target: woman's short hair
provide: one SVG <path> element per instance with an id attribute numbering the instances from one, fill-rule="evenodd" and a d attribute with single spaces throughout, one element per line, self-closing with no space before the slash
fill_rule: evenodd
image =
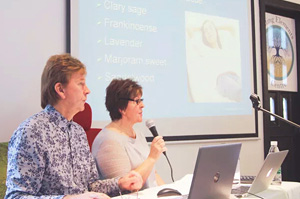
<path id="1" fill-rule="evenodd" d="M 122 118 L 122 114 L 121 116 L 120 110 L 124 110 L 126 109 L 128 104 L 128 100 L 123 100 L 126 99 L 132 99 L 138 96 L 138 95 L 142 95 L 142 88 L 137 82 L 132 80 L 133 79 L 122 79 L 118 78 L 120 79 L 113 79 L 109 85 L 106 89 L 106 98 L 105 103 L 107 110 L 109 113 L 112 121 L 118 120 Z"/>
<path id="2" fill-rule="evenodd" d="M 59 98 L 59 96 L 55 90 L 55 84 L 60 82 L 63 86 L 64 85 L 68 84 L 70 77 L 76 72 L 83 69 L 83 72 L 86 73 L 86 69 L 83 63 L 69 54 L 63 54 L 59 55 L 54 55 L 49 58 L 46 64 L 42 74 L 41 81 L 41 104 L 42 108 L 45 108 L 48 104 L 52 105 L 56 104 Z"/>

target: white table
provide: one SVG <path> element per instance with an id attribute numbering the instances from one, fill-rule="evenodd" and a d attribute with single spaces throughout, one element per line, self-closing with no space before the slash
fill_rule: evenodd
<path id="1" fill-rule="evenodd" d="M 300 183 L 296 182 L 288 182 L 284 181 L 281 185 L 272 185 L 266 190 L 262 192 L 257 194 L 265 199 L 300 199 Z M 188 174 L 181 179 L 172 183 L 160 186 L 147 189 L 138 192 L 138 198 L 141 199 L 154 199 L 158 198 L 156 194 L 160 190 L 167 187 L 176 189 L 182 193 L 183 194 L 188 194 L 189 192 L 190 187 L 192 179 L 192 174 Z M 132 193 L 127 195 L 123 195 L 123 199 L 137 199 L 137 195 L 136 193 Z M 171 196 L 167 197 L 162 197 L 159 199 L 174 199 L 179 197 L 177 196 Z M 243 199 L 257 198 L 258 197 L 250 196 Z M 231 199 L 237 198 L 235 196 L 231 195 Z M 120 195 L 119 197 L 114 197 L 114 199 L 121 199 Z"/>

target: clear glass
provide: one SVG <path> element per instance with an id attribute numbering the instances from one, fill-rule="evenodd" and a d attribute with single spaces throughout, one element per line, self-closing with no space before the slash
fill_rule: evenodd
<path id="1" fill-rule="evenodd" d="M 283 107 L 283 118 L 287 120 L 288 120 L 288 112 L 287 108 L 288 104 L 287 103 L 287 99 L 285 98 L 283 98 L 283 103 L 282 101 Z"/>
<path id="2" fill-rule="evenodd" d="M 270 97 L 270 112 L 274 114 L 275 114 L 275 105 L 274 98 L 272 97 Z M 275 117 L 271 115 L 270 117 L 270 121 L 275 121 Z"/>

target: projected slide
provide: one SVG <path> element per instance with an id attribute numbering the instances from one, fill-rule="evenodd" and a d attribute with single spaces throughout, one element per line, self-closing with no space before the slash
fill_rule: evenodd
<path id="1" fill-rule="evenodd" d="M 113 78 L 131 78 L 139 82 L 143 88 L 144 107 L 143 120 L 154 119 L 166 136 L 209 134 L 232 134 L 255 133 L 255 124 L 254 115 L 249 97 L 253 90 L 253 67 L 250 12 L 250 5 L 249 0 L 155 0 L 149 1 L 127 0 L 94 0 L 90 1 L 78 0 L 71 0 L 71 54 L 79 58 L 87 66 L 87 84 L 91 91 L 87 101 L 93 107 L 93 124 L 101 128 L 110 121 L 109 115 L 104 106 L 105 89 Z M 137 129 L 145 131 L 144 124 L 137 125 Z M 238 119 L 240 125 L 228 125 L 235 123 Z M 180 127 L 173 125 L 181 123 Z M 215 123 L 217 127 L 211 128 Z"/>
<path id="2" fill-rule="evenodd" d="M 198 103 L 203 102 L 213 103 L 216 102 L 240 102 L 242 98 L 241 71 L 240 47 L 239 26 L 239 21 L 230 19 L 190 12 L 186 12 L 185 18 L 186 22 L 187 39 L 186 40 L 187 67 L 188 81 L 190 89 L 190 101 Z M 199 74 L 203 74 L 200 77 Z"/>

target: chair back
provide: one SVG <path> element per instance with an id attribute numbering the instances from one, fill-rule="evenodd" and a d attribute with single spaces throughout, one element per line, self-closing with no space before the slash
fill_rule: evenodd
<path id="1" fill-rule="evenodd" d="M 92 120 L 92 110 L 89 104 L 87 103 L 85 103 L 85 107 L 83 111 L 79 112 L 73 117 L 73 121 L 74 121 L 80 125 L 82 126 L 85 131 L 89 130 L 91 128 Z"/>
<path id="2" fill-rule="evenodd" d="M 92 110 L 89 104 L 87 103 L 85 103 L 85 108 L 83 111 L 79 112 L 73 117 L 73 121 L 74 121 L 80 125 L 82 126 L 86 133 L 88 142 L 90 149 L 91 150 L 93 142 L 95 138 L 102 129 L 100 128 L 91 128 L 92 120 Z"/>

